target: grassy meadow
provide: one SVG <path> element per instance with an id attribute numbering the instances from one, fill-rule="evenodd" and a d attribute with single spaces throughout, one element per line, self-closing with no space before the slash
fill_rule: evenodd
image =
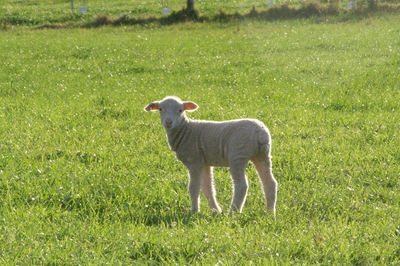
<path id="1" fill-rule="evenodd" d="M 165 26 L 158 25 L 80 29 L 35 30 L 23 26 L 0 32 L 0 264 L 222 264 L 226 265 L 269 264 L 400 264 L 400 17 L 395 15 L 369 17 L 341 23 L 328 20 L 237 21 L 226 23 L 188 23 Z M 205 198 L 201 197 L 201 213 L 191 216 L 186 170 L 170 151 L 157 113 L 143 112 L 144 105 L 172 94 L 195 102 L 201 107 L 188 116 L 196 119 L 223 120 L 250 117 L 263 121 L 272 133 L 273 172 L 279 184 L 276 220 L 265 212 L 263 196 L 254 168 L 248 166 L 249 194 L 242 214 L 231 216 L 226 214 L 233 194 L 228 169 L 214 169 L 218 200 L 225 213 L 214 216 L 210 214 Z"/>
<path id="2" fill-rule="evenodd" d="M 71 10 L 71 0 L 0 0 L 0 29 L 15 25 L 19 26 L 24 25 L 40 27 L 44 25 L 55 27 L 84 27 L 92 24 L 100 17 L 106 16 L 109 20 L 121 18 L 123 24 L 131 24 L 130 20 L 141 19 L 166 19 L 166 16 L 162 16 L 162 8 L 168 7 L 172 12 L 171 16 L 186 7 L 186 0 L 116 0 L 112 1 L 106 0 L 73 0 L 73 10 Z M 339 13 L 342 20 L 347 20 L 355 15 L 367 16 L 372 12 L 382 11 L 396 14 L 400 9 L 398 0 L 358 0 L 356 9 L 348 9 L 347 4 L 352 0 L 318 0 L 312 1 L 290 0 L 271 0 L 273 4 L 271 13 L 262 15 L 263 19 L 274 19 L 286 16 L 291 18 L 317 16 L 325 14 Z M 217 1 L 207 0 L 195 1 L 195 7 L 201 17 L 213 20 L 219 14 L 225 15 L 230 14 L 248 14 L 254 17 L 251 10 L 264 11 L 271 9 L 268 1 L 234 0 L 221 0 Z M 87 12 L 82 14 L 79 10 L 79 6 L 85 6 Z M 304 8 L 295 15 L 292 9 Z M 278 13 L 283 6 L 283 12 Z M 176 18 L 169 18 L 176 22 Z"/>
<path id="3" fill-rule="evenodd" d="M 124 15 L 128 15 L 133 17 L 154 16 L 161 16 L 161 9 L 167 7 L 173 10 L 178 10 L 186 6 L 186 0 L 149 0 L 145 1 L 141 0 L 117 0 L 112 1 L 104 0 L 74 0 L 74 17 L 72 16 L 70 0 L 24 0 L 20 1 L 16 0 L 0 0 L 0 22 L 3 20 L 9 23 L 27 25 L 37 25 L 47 23 L 69 22 L 82 23 L 92 20 L 95 16 L 105 14 L 114 17 Z M 268 2 L 244 0 L 231 0 L 215 1 L 208 0 L 204 1 L 196 1 L 196 8 L 206 15 L 216 14 L 221 8 L 229 12 L 246 11 L 250 10 L 253 6 L 257 8 L 264 8 L 268 7 Z M 288 3 L 289 4 L 297 4 L 300 0 L 282 0 L 273 2 L 276 4 Z M 83 15 L 79 12 L 78 7 L 82 5 L 87 7 L 87 13 Z M 384 0 L 389 2 L 394 0 Z"/>

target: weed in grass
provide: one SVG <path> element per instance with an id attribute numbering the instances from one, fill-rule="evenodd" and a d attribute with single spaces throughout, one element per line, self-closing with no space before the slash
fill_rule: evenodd
<path id="1" fill-rule="evenodd" d="M 93 23 L 93 26 L 98 26 L 96 27 L 101 26 L 108 25 L 113 23 L 112 19 L 107 15 L 97 15 Z"/>

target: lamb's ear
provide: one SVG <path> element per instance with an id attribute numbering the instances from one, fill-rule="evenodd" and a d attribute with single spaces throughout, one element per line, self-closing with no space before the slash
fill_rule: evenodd
<path id="1" fill-rule="evenodd" d="M 198 105 L 196 103 L 188 101 L 189 102 L 183 102 L 183 106 L 185 111 L 195 111 L 198 107 Z"/>
<path id="2" fill-rule="evenodd" d="M 146 111 L 155 111 L 159 110 L 159 102 L 153 102 L 149 104 L 143 109 Z"/>

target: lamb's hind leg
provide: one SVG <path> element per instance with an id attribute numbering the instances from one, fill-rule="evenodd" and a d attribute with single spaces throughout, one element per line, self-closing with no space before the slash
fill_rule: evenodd
<path id="1" fill-rule="evenodd" d="M 210 209 L 213 211 L 221 212 L 221 209 L 218 204 L 216 200 L 215 193 L 216 195 L 215 190 L 213 182 L 212 168 L 207 166 L 203 168 L 202 173 L 202 181 L 201 188 L 204 194 L 208 201 Z"/>
<path id="2" fill-rule="evenodd" d="M 273 178 L 272 169 L 272 164 L 271 159 L 269 156 L 266 158 L 253 160 L 256 169 L 258 174 L 263 188 L 264 194 L 267 204 L 267 211 L 272 211 L 275 215 L 275 210 L 277 195 L 277 190 L 278 184 L 274 177 Z"/>
<path id="3" fill-rule="evenodd" d="M 248 183 L 247 179 L 245 175 L 245 169 L 247 164 L 247 160 L 241 160 L 239 161 L 235 161 L 230 163 L 230 171 L 233 182 L 233 196 L 230 213 L 235 212 L 241 212 L 246 199 L 248 188 Z"/>

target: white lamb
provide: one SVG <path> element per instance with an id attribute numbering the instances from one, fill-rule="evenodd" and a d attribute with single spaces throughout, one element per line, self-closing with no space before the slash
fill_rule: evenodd
<path id="1" fill-rule="evenodd" d="M 144 111 L 160 111 L 161 122 L 165 129 L 170 147 L 176 153 L 176 157 L 188 168 L 190 178 L 189 185 L 189 191 L 192 203 L 191 208 L 192 212 L 198 212 L 200 189 L 202 190 L 208 201 L 211 210 L 222 212 L 216 200 L 212 171 L 212 166 L 230 167 L 230 172 L 234 185 L 234 192 L 230 212 L 241 212 L 244 203 L 247 195 L 248 183 L 245 173 L 245 169 L 249 160 L 253 162 L 260 178 L 267 203 L 267 209 L 275 214 L 275 207 L 277 195 L 277 182 L 273 176 L 271 166 L 271 138 L 268 130 L 262 122 L 254 119 L 243 119 L 219 122 L 192 120 L 185 115 L 185 111 L 195 111 L 199 106 L 193 102 L 182 102 L 178 97 L 166 97 L 162 101 L 152 102 L 145 107 Z"/>

